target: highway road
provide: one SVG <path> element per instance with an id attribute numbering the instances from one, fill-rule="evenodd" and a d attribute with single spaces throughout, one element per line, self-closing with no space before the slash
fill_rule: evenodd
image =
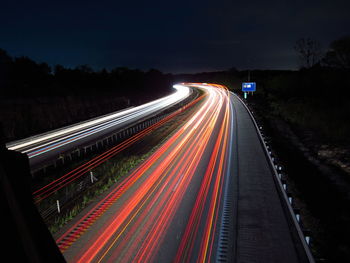
<path id="1" fill-rule="evenodd" d="M 8 149 L 18 151 L 27 154 L 29 158 L 31 167 L 35 167 L 37 165 L 58 157 L 60 154 L 86 144 L 97 141 L 114 132 L 138 121 L 151 116 L 176 104 L 188 97 L 191 92 L 190 88 L 180 85 L 174 85 L 175 93 L 139 106 L 116 112 L 90 120 L 66 127 L 28 138 L 22 140 L 11 142 L 6 145 Z"/>
<path id="2" fill-rule="evenodd" d="M 220 85 L 208 84 L 190 84 L 204 90 L 207 95 L 197 112 L 173 134 L 145 161 L 97 201 L 84 210 L 76 219 L 56 235 L 56 242 L 68 262 L 269 262 L 309 262 L 284 208 L 283 201 L 280 197 L 256 130 L 249 114 L 239 99 Z"/>

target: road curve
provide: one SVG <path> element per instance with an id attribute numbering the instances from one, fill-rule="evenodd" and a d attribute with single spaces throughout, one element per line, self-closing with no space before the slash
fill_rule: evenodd
<path id="1" fill-rule="evenodd" d="M 32 167 L 39 163 L 42 163 L 55 157 L 62 153 L 71 149 L 74 149 L 84 144 L 100 139 L 114 131 L 120 129 L 172 106 L 188 97 L 190 93 L 190 88 L 180 85 L 174 85 L 175 93 L 139 106 L 130 108 L 80 123 L 59 129 L 18 141 L 11 142 L 6 145 L 8 149 L 17 151 L 28 154 L 29 159 Z"/>
<path id="2" fill-rule="evenodd" d="M 242 103 L 223 86 L 211 84 L 188 84 L 205 90 L 207 95 L 196 113 L 165 142 L 160 148 L 95 204 L 84 210 L 76 221 L 57 234 L 57 244 L 68 262 L 307 262 L 305 255 L 298 245 L 298 239 L 294 237 L 292 228 L 289 224 L 270 169 L 251 118 Z"/>

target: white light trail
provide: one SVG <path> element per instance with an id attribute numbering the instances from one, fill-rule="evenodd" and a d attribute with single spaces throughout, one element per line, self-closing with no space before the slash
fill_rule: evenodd
<path id="1" fill-rule="evenodd" d="M 135 119 L 147 116 L 172 105 L 188 97 L 190 93 L 190 90 L 187 86 L 179 85 L 180 84 L 172 86 L 177 90 L 172 94 L 167 96 L 142 105 L 99 118 L 48 133 L 19 141 L 7 144 L 7 148 L 11 150 L 15 150 L 27 153 L 30 158 L 49 151 L 91 135 L 112 127 L 132 119 Z M 49 148 L 46 151 L 45 148 Z"/>

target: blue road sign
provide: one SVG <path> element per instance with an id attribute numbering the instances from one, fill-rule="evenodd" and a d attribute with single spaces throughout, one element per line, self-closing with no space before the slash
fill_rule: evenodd
<path id="1" fill-rule="evenodd" d="M 256 83 L 254 82 L 245 82 L 247 83 L 242 83 L 242 91 L 245 92 L 252 92 L 256 91 Z"/>

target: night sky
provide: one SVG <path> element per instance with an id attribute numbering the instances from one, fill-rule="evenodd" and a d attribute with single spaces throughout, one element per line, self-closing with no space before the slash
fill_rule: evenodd
<path id="1" fill-rule="evenodd" d="M 298 59 L 293 47 L 298 38 L 307 37 L 320 41 L 323 48 L 327 48 L 331 41 L 350 34 L 350 0 L 310 1 L 264 1 L 260 0 L 242 1 L 227 1 L 223 0 L 209 1 L 98 1 L 25 1 L 7 0 L 1 2 L 0 15 L 0 46 L 13 56 L 27 56 L 38 62 L 47 62 L 51 65 L 60 64 L 70 67 L 88 63 L 96 70 L 121 66 L 144 69 L 156 68 L 165 72 L 191 72 L 219 70 L 234 67 L 241 69 L 251 68 L 272 69 L 294 69 L 298 67 Z"/>

